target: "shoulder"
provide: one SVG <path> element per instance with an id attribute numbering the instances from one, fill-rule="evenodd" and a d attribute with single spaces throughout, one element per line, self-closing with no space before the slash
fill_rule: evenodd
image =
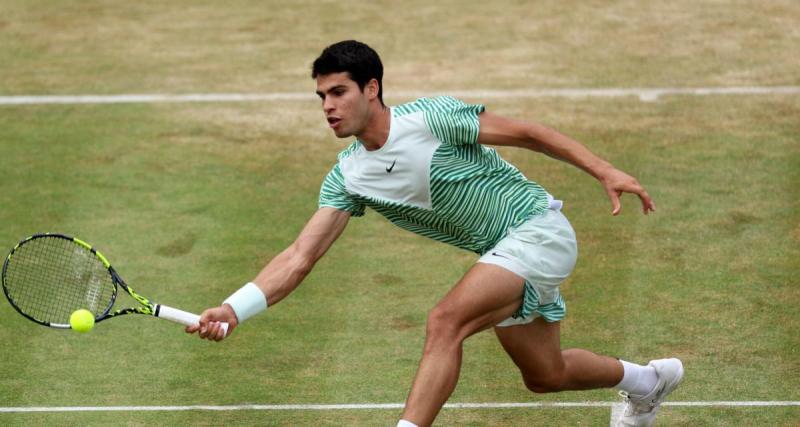
<path id="1" fill-rule="evenodd" d="M 420 114 L 425 125 L 432 135 L 440 141 L 447 144 L 460 145 L 472 144 L 476 143 L 480 128 L 479 115 L 486 110 L 482 104 L 469 104 L 459 99 L 449 96 L 440 96 L 433 98 L 421 98 L 409 103 L 394 107 L 396 112 L 394 117 L 400 117 L 405 114 Z"/>
<path id="2" fill-rule="evenodd" d="M 459 99 L 449 96 L 439 96 L 431 98 L 420 98 L 414 101 L 393 107 L 396 116 L 400 116 L 417 112 L 436 113 L 450 113 L 467 110 L 471 110 L 478 114 L 484 110 L 483 105 L 469 104 Z"/>
<path id="3" fill-rule="evenodd" d="M 355 141 L 346 148 L 337 154 L 337 162 L 333 164 L 330 170 L 325 177 L 323 181 L 324 185 L 332 182 L 337 183 L 343 183 L 342 163 L 352 158 L 353 154 L 361 148 L 361 144 L 357 141 Z"/>
<path id="4" fill-rule="evenodd" d="M 362 146 L 357 140 L 353 142 L 346 148 L 337 154 L 337 160 L 340 162 L 352 156 L 355 152 L 359 150 Z"/>

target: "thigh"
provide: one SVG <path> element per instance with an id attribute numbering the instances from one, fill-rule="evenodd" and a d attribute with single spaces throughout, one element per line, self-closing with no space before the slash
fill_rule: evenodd
<path id="1" fill-rule="evenodd" d="M 547 322 L 542 318 L 537 318 L 532 322 L 527 324 L 507 327 L 496 327 L 495 332 L 502 346 L 519 368 L 527 382 L 528 378 L 540 378 L 560 372 L 564 369 L 564 362 L 560 346 L 560 322 Z"/>
<path id="2" fill-rule="evenodd" d="M 524 289 L 524 279 L 514 273 L 496 265 L 478 263 L 472 267 L 456 285 L 437 304 L 430 315 L 457 325 L 463 332 L 465 337 L 481 330 L 490 328 L 513 314 L 522 304 Z"/>
<path id="3" fill-rule="evenodd" d="M 561 320 L 566 312 L 565 303 L 560 293 L 559 286 L 568 276 L 574 268 L 577 256 L 577 245 L 574 232 L 568 221 L 559 211 L 548 211 L 512 229 L 509 234 L 481 257 L 478 262 L 493 264 L 505 268 L 526 279 L 524 302 L 513 318 L 504 319 L 503 326 L 528 323 L 539 314 L 552 322 Z"/>

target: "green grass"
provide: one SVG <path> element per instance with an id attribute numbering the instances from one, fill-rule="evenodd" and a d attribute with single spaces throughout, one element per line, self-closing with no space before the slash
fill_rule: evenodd
<path id="1" fill-rule="evenodd" d="M 223 412 L 207 411 L 185 412 L 145 412 L 129 416 L 111 412 L 101 413 L 59 414 L 58 423 L 65 425 L 99 426 L 120 423 L 130 426 L 162 425 L 231 426 L 292 426 L 303 425 L 326 426 L 351 425 L 394 425 L 396 421 L 394 411 L 376 410 L 361 410 L 349 412 L 338 412 L 329 415 L 324 412 L 282 411 L 273 412 L 255 411 Z M 608 426 L 608 408 L 594 408 L 582 410 L 544 409 L 483 410 L 444 409 L 437 420 L 438 424 L 476 427 L 485 425 L 502 426 L 552 425 L 561 426 Z M 797 408 L 747 409 L 715 408 L 679 408 L 665 407 L 661 416 L 674 422 L 664 423 L 659 419 L 660 425 L 709 425 L 731 427 L 768 425 L 773 426 L 793 426 L 800 412 Z M 3 421 L 12 425 L 44 425 L 53 423 L 52 415 L 33 414 L 23 415 L 14 414 L 2 417 Z M 775 421 L 777 417 L 785 421 Z"/>
<path id="2" fill-rule="evenodd" d="M 622 216 L 613 218 L 602 188 L 577 169 L 530 152 L 501 149 L 504 156 L 566 203 L 565 210 L 579 235 L 580 255 L 576 272 L 563 287 L 569 310 L 563 328 L 563 347 L 580 347 L 641 362 L 669 354 L 684 359 L 688 376 L 673 400 L 799 400 L 798 279 L 800 273 L 800 98 L 776 96 L 668 96 L 653 104 L 631 99 L 530 99 L 482 100 L 492 112 L 541 121 L 578 139 L 647 185 L 659 212 L 643 218 L 633 197 L 626 197 Z M 5 1 L 0 6 L 0 94 L 188 92 L 312 90 L 307 66 L 324 45 L 344 37 L 364 38 L 385 54 L 387 98 L 395 90 L 452 90 L 493 88 L 798 84 L 797 6 L 790 2 L 768 2 L 755 9 L 734 3 L 649 5 L 637 10 L 633 1 L 601 4 L 465 4 L 454 14 L 448 6 L 383 4 L 358 7 L 344 3 L 286 5 L 239 2 L 225 9 L 215 3 L 125 4 L 113 2 L 67 2 L 56 7 Z M 0 107 L 0 247 L 9 247 L 32 232 L 55 231 L 76 235 L 97 246 L 135 290 L 157 301 L 197 312 L 222 300 L 289 244 L 315 209 L 320 182 L 344 144 L 327 131 L 317 102 L 293 102 Z M 426 313 L 475 260 L 476 256 L 403 232 L 371 212 L 352 223 L 295 295 L 244 325 L 225 343 L 211 344 L 181 334 L 179 327 L 149 318 L 112 319 L 85 336 L 38 327 L 0 303 L 0 395 L 4 406 L 257 404 L 403 402 L 420 356 Z M 355 411 L 0 414 L 0 424 L 327 425 L 392 425 L 399 411 Z M 452 402 L 614 400 L 610 390 L 531 396 L 490 332 L 468 339 L 461 379 Z M 584 409 L 443 410 L 440 425 L 605 425 L 608 408 Z M 800 415 L 795 408 L 667 408 L 659 419 L 663 425 L 792 425 Z"/>
<path id="3" fill-rule="evenodd" d="M 432 3 L 424 0 L 357 2 L 277 1 L 263 2 L 234 0 L 225 7 L 210 1 L 134 2 L 104 1 L 70 1 L 54 6 L 43 0 L 4 0 L 0 5 L 0 63 L 13 65 L 0 68 L 0 92 L 9 94 L 187 92 L 309 90 L 309 66 L 324 45 L 346 38 L 358 38 L 376 47 L 385 60 L 387 88 L 452 90 L 486 86 L 488 77 L 492 88 L 549 87 L 783 85 L 800 84 L 800 36 L 796 24 L 800 19 L 800 9 L 793 0 L 715 2 L 677 1 L 665 2 L 625 0 L 609 2 L 513 1 L 486 2 L 447 0 Z"/>

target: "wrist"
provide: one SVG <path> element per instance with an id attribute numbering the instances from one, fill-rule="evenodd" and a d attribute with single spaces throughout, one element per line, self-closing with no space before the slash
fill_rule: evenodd
<path id="1" fill-rule="evenodd" d="M 249 282 L 231 295 L 223 302 L 223 306 L 228 305 L 235 315 L 239 324 L 253 316 L 267 309 L 267 298 L 254 282 Z"/>
<path id="2" fill-rule="evenodd" d="M 230 304 L 226 303 L 221 303 L 221 307 L 226 313 L 228 320 L 229 318 L 228 323 L 233 326 L 239 325 L 238 324 L 238 318 L 235 311 Z"/>
<path id="3" fill-rule="evenodd" d="M 600 160 L 591 166 L 589 169 L 590 174 L 594 176 L 598 181 L 604 182 L 609 176 L 613 175 L 615 168 L 612 164 L 604 160 Z"/>

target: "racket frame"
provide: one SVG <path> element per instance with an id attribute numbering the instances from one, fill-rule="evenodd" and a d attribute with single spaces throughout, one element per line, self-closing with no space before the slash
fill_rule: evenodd
<path id="1" fill-rule="evenodd" d="M 23 245 L 35 239 L 42 238 L 61 238 L 72 242 L 89 251 L 101 261 L 110 275 L 113 286 L 113 292 L 108 305 L 95 319 L 96 323 L 118 316 L 128 314 L 142 314 L 158 317 L 188 326 L 198 324 L 200 316 L 181 310 L 152 302 L 148 299 L 138 294 L 130 288 L 112 266 L 105 256 L 86 242 L 78 238 L 57 233 L 37 233 L 21 241 L 13 248 L 4 261 L 2 272 L 2 285 L 4 293 L 11 304 L 20 314 L 32 321 L 45 326 L 62 329 L 71 329 L 70 325 L 44 321 L 37 319 L 20 309 L 8 291 L 6 284 L 6 272 L 15 252 Z M 123 288 L 131 297 L 139 303 L 140 307 L 132 307 L 111 311 L 117 298 L 119 286 Z M 227 322 L 221 325 L 227 334 Z"/>

